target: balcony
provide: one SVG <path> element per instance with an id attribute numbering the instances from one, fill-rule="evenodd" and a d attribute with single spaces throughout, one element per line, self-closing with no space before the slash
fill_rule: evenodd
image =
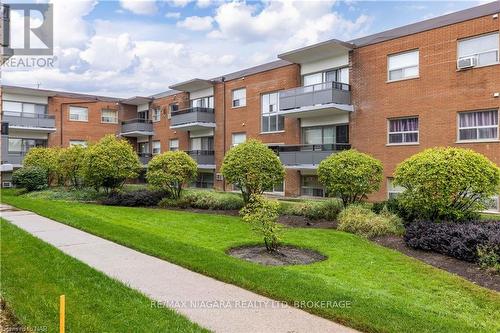
<path id="1" fill-rule="evenodd" d="M 351 94 L 350 85 L 344 83 L 334 82 L 327 82 L 319 84 L 295 88 L 279 92 L 280 114 L 294 118 L 301 118 L 322 116 L 326 115 L 339 114 L 353 111 L 353 107 L 351 103 Z"/>
<path id="2" fill-rule="evenodd" d="M 151 120 L 145 119 L 129 119 L 131 120 L 121 121 L 121 131 L 120 136 L 131 137 L 149 136 L 154 135 L 153 124 Z"/>
<path id="3" fill-rule="evenodd" d="M 138 153 L 140 163 L 143 165 L 147 165 L 152 158 L 154 156 L 150 153 Z"/>
<path id="4" fill-rule="evenodd" d="M 22 165 L 22 161 L 27 153 L 28 152 L 22 151 L 18 152 L 8 152 L 5 154 L 2 153 L 2 159 L 1 164 L 10 164 L 17 167 Z"/>
<path id="5" fill-rule="evenodd" d="M 56 131 L 55 120 L 55 116 L 46 114 L 26 113 L 20 112 L 4 111 L 2 114 L 2 122 L 8 122 L 9 128 L 14 129 L 21 129 L 39 132 L 47 133 Z"/>
<path id="6" fill-rule="evenodd" d="M 193 150 L 187 152 L 189 156 L 193 158 L 197 163 L 199 167 L 199 168 L 206 169 L 215 169 L 215 160 L 214 151 L 212 150 Z"/>
<path id="7" fill-rule="evenodd" d="M 211 128 L 215 128 L 215 116 L 213 108 L 199 107 L 192 107 L 185 109 L 171 112 L 170 127 L 172 129 L 176 129 L 190 131 Z"/>
<path id="8" fill-rule="evenodd" d="M 280 160 L 284 166 L 288 168 L 305 169 L 316 169 L 320 162 L 332 154 L 352 148 L 350 144 L 315 144 L 313 145 L 282 145 L 275 148 L 279 155 Z"/>

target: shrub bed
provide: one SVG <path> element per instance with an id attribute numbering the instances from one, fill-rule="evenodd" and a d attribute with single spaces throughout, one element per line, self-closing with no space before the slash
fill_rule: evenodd
<path id="1" fill-rule="evenodd" d="M 478 251 L 488 252 L 491 256 L 491 251 L 494 251 L 497 256 L 500 256 L 500 223 L 495 221 L 474 221 L 462 223 L 435 223 L 426 221 L 412 223 L 406 227 L 406 234 L 404 238 L 407 245 L 413 248 L 436 252 L 451 256 L 462 260 L 474 262 L 479 260 Z"/>
<path id="2" fill-rule="evenodd" d="M 105 205 L 118 206 L 122 206 L 137 207 L 141 206 L 146 207 L 151 206 L 155 206 L 168 194 L 163 191 L 155 191 L 147 190 L 143 189 L 143 190 L 132 191 L 128 192 L 113 192 L 100 202 Z"/>
<path id="3" fill-rule="evenodd" d="M 369 238 L 391 234 L 397 235 L 401 235 L 404 230 L 401 219 L 396 215 L 384 209 L 380 214 L 377 214 L 368 208 L 358 205 L 350 205 L 339 214 L 338 226 L 338 230 L 344 231 L 360 235 Z"/>
<path id="4" fill-rule="evenodd" d="M 330 199 L 326 200 L 311 200 L 297 203 L 293 202 L 283 201 L 280 202 L 280 214 L 285 215 L 290 215 L 303 216 L 312 220 L 324 219 L 332 221 L 336 220 L 338 215 L 342 209 L 342 203 L 337 199 Z"/>
<path id="5" fill-rule="evenodd" d="M 209 191 L 187 190 L 179 199 L 166 198 L 160 201 L 158 205 L 163 208 L 190 208 L 216 210 L 240 210 L 244 205 L 243 199 L 238 194 Z"/>
<path id="6" fill-rule="evenodd" d="M 77 201 L 80 202 L 94 202 L 99 200 L 103 198 L 104 193 L 95 191 L 95 189 L 91 188 L 73 189 L 57 188 L 53 188 L 42 191 L 32 192 L 25 195 L 26 196 L 32 198 L 47 200 Z"/>

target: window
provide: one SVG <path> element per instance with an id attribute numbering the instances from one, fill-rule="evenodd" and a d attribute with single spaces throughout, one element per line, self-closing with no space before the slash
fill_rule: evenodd
<path id="1" fill-rule="evenodd" d="M 176 103 L 169 105 L 167 118 L 170 119 L 171 117 L 171 113 L 175 111 L 178 111 L 179 109 L 179 105 Z"/>
<path id="2" fill-rule="evenodd" d="M 490 198 L 485 202 L 486 210 L 484 211 L 489 212 L 500 212 L 500 196 L 497 195 Z"/>
<path id="3" fill-rule="evenodd" d="M 458 60 L 465 58 L 474 57 L 476 60 L 477 66 L 483 66 L 491 64 L 499 63 L 499 33 L 495 33 L 493 34 L 489 34 L 477 37 L 470 38 L 458 41 Z"/>
<path id="4" fill-rule="evenodd" d="M 159 122 L 161 119 L 161 108 L 155 108 L 153 109 L 152 110 L 152 120 L 155 122 Z"/>
<path id="5" fill-rule="evenodd" d="M 115 110 L 106 109 L 102 109 L 101 112 L 101 122 L 104 123 L 111 123 L 115 124 L 118 123 L 118 112 Z"/>
<path id="6" fill-rule="evenodd" d="M 244 143 L 246 140 L 246 133 L 233 133 L 232 136 L 232 142 L 233 146 L 235 146 L 239 144 Z"/>
<path id="7" fill-rule="evenodd" d="M 303 86 L 309 86 L 329 82 L 338 82 L 348 84 L 349 82 L 349 67 L 343 67 L 339 68 L 317 73 L 309 74 L 303 76 Z"/>
<path id="8" fill-rule="evenodd" d="M 263 94 L 261 97 L 262 119 L 262 125 L 261 130 L 263 133 L 280 131 L 284 130 L 284 116 L 278 114 L 279 106 L 279 92 L 273 92 L 275 93 Z"/>
<path id="9" fill-rule="evenodd" d="M 195 151 L 212 151 L 214 150 L 213 143 L 214 142 L 213 137 L 201 137 L 197 138 L 191 138 L 190 143 L 190 150 Z"/>
<path id="10" fill-rule="evenodd" d="M 469 141 L 492 140 L 498 139 L 498 110 L 491 110 L 487 111 L 463 112 L 459 113 L 459 124 L 458 141 Z"/>
<path id="11" fill-rule="evenodd" d="M 213 188 L 214 184 L 214 173 L 200 172 L 197 174 L 197 178 L 191 185 L 191 187 L 202 188 Z"/>
<path id="12" fill-rule="evenodd" d="M 302 143 L 309 145 L 332 144 L 345 144 L 349 143 L 349 129 L 348 125 L 330 125 L 332 126 L 310 127 L 306 127 L 302 128 Z"/>
<path id="13" fill-rule="evenodd" d="M 266 189 L 265 192 L 270 193 L 278 194 L 283 195 L 284 195 L 284 181 L 279 182 L 281 183 L 276 184 L 270 188 Z"/>
<path id="14" fill-rule="evenodd" d="M 172 151 L 177 151 L 179 148 L 179 140 L 177 139 L 171 139 L 169 142 L 169 150 Z"/>
<path id="15" fill-rule="evenodd" d="M 139 111 L 137 114 L 137 118 L 143 120 L 148 120 L 149 118 L 149 112 L 147 111 Z"/>
<path id="16" fill-rule="evenodd" d="M 404 79 L 418 77 L 419 73 L 419 51 L 417 50 L 407 52 L 391 55 L 388 56 L 388 80 L 391 81 Z"/>
<path id="17" fill-rule="evenodd" d="M 152 144 L 152 154 L 155 155 L 160 154 L 161 152 L 161 145 L 160 141 L 153 141 Z"/>
<path id="18" fill-rule="evenodd" d="M 411 144 L 419 142 L 419 121 L 418 117 L 413 117 L 411 118 L 389 119 L 388 144 Z"/>
<path id="19" fill-rule="evenodd" d="M 80 121 L 87 122 L 88 120 L 88 108 L 82 107 L 69 106 L 69 119 L 72 121 Z"/>
<path id="20" fill-rule="evenodd" d="M 214 108 L 214 97 L 212 96 L 207 96 L 209 97 L 204 97 L 196 99 L 191 100 L 190 103 L 191 107 L 197 107 L 210 108 Z"/>
<path id="21" fill-rule="evenodd" d="M 69 145 L 70 147 L 74 146 L 78 146 L 87 147 L 87 142 L 83 140 L 70 140 Z"/>
<path id="22" fill-rule="evenodd" d="M 301 178 L 301 195 L 308 196 L 320 197 L 324 197 L 325 196 L 325 192 L 323 186 L 319 183 L 318 178 L 317 176 L 313 175 L 302 175 Z"/>
<path id="23" fill-rule="evenodd" d="M 404 192 L 404 188 L 400 186 L 396 186 L 394 183 L 394 179 L 392 178 L 388 178 L 387 183 L 388 193 L 388 197 L 389 199 L 397 197 L 400 193 Z"/>
<path id="24" fill-rule="evenodd" d="M 2 106 L 2 111 L 7 115 L 13 116 L 34 117 L 39 117 L 47 115 L 47 105 L 27 103 L 8 101 L 3 101 Z"/>
<path id="25" fill-rule="evenodd" d="M 44 139 L 36 139 L 16 138 L 8 138 L 8 152 L 11 153 L 24 153 L 28 152 L 31 148 L 36 147 L 47 147 L 47 144 L 48 140 Z"/>
<path id="26" fill-rule="evenodd" d="M 139 142 L 138 145 L 138 154 L 141 155 L 145 155 L 149 154 L 149 142 Z"/>
<path id="27" fill-rule="evenodd" d="M 246 88 L 242 88 L 242 89 L 233 90 L 232 95 L 232 107 L 234 108 L 239 107 L 246 106 Z"/>

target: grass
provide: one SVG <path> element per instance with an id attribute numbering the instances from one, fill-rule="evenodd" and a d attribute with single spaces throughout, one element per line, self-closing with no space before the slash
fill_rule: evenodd
<path id="1" fill-rule="evenodd" d="M 66 328 L 68 332 L 128 332 L 132 331 L 153 332 L 206 332 L 173 311 L 163 308 L 151 307 L 151 300 L 137 292 L 72 258 L 2 219 L 0 225 L 2 238 L 1 243 L 1 293 L 7 304 L 24 327 L 30 328 L 34 331 L 54 332 L 58 331 L 58 313 L 59 295 L 66 294 Z"/>
<path id="2" fill-rule="evenodd" d="M 4 191 L 2 201 L 35 212 L 138 250 L 273 298 L 289 302 L 300 301 L 349 301 L 352 305 L 346 308 L 334 307 L 310 307 L 305 310 L 364 331 L 377 332 L 492 332 L 500 331 L 500 297 L 498 293 L 477 286 L 459 277 L 429 266 L 395 251 L 377 245 L 358 236 L 333 230 L 307 229 L 287 229 L 282 237 L 285 243 L 314 249 L 328 256 L 328 260 L 306 266 L 268 267 L 255 264 L 231 257 L 226 254 L 228 248 L 245 244 L 254 244 L 261 241 L 251 231 L 249 226 L 236 217 L 142 208 L 108 207 L 97 205 L 55 201 L 49 202 L 42 200 L 13 195 L 13 191 Z"/>

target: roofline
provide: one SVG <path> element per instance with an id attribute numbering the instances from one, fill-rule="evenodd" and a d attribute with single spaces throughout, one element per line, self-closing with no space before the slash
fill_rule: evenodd
<path id="1" fill-rule="evenodd" d="M 77 98 L 95 100 L 113 102 L 120 102 L 121 100 L 120 98 L 87 94 L 78 93 L 62 91 L 55 90 L 39 89 L 31 88 L 20 86 L 5 85 L 1 85 L 0 88 L 8 90 L 9 89 L 13 89 L 18 88 L 34 92 L 38 92 L 47 93 L 47 96 L 54 97 L 62 97 Z"/>
<path id="2" fill-rule="evenodd" d="M 344 47 L 348 49 L 354 49 L 355 45 L 351 43 L 342 41 L 337 39 L 332 39 L 310 45 L 300 48 L 289 51 L 277 55 L 278 58 L 283 59 L 283 57 L 285 57 L 298 52 L 304 51 L 315 48 L 321 46 L 331 44 L 337 44 Z"/>

